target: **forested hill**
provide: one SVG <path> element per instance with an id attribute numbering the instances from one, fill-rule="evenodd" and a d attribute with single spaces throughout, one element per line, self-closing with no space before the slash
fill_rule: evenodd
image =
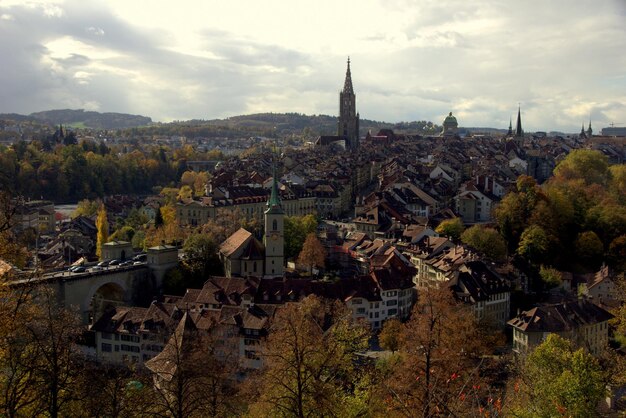
<path id="1" fill-rule="evenodd" d="M 38 122 L 49 125 L 57 125 L 61 124 L 79 128 L 104 129 L 120 129 L 144 126 L 152 123 L 151 118 L 143 116 L 109 112 L 103 113 L 92 111 L 65 109 L 58 109 L 32 113 L 28 116 L 15 114 L 0 114 L 0 119 L 22 122 L 27 121 Z"/>
<path id="2" fill-rule="evenodd" d="M 267 137 L 293 135 L 306 138 L 314 138 L 320 135 L 336 135 L 338 117 L 326 115 L 308 115 L 296 113 L 264 113 L 235 116 L 222 119 L 175 121 L 167 123 L 153 123 L 149 117 L 119 113 L 101 113 L 92 111 L 64 109 L 38 112 L 26 116 L 13 113 L 0 114 L 0 125 L 6 125 L 9 121 L 17 123 L 32 122 L 54 127 L 60 124 L 72 128 L 83 128 L 101 130 L 132 130 L 129 135 L 180 135 L 190 137 L 202 136 L 212 137 L 269 136 Z M 390 123 L 365 119 L 360 120 L 360 134 L 365 135 L 370 130 L 374 135 L 381 129 L 391 129 L 397 133 L 402 133 L 428 135 L 440 132 L 441 128 L 431 122 L 419 121 Z"/>
<path id="3" fill-rule="evenodd" d="M 177 134 L 191 137 L 196 136 L 237 136 L 245 133 L 250 135 L 269 136 L 280 136 L 295 135 L 307 138 L 314 138 L 320 135 L 335 135 L 337 131 L 337 117 L 326 115 L 307 115 L 296 113 L 261 113 L 248 115 L 235 116 L 223 119 L 176 121 L 169 123 L 158 123 L 142 129 L 152 134 Z M 375 134 L 381 129 L 393 129 L 395 133 L 429 134 L 438 132 L 442 129 L 431 122 L 421 121 L 392 123 L 361 119 L 360 124 L 361 135 L 365 135 L 370 130 Z"/>

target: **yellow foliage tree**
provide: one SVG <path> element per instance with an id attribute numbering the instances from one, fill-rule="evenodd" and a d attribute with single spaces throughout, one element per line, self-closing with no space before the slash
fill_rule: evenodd
<path id="1" fill-rule="evenodd" d="M 108 223 L 106 209 L 102 203 L 98 211 L 98 215 L 96 220 L 97 234 L 97 243 L 96 254 L 100 260 L 102 256 L 102 245 L 108 241 L 109 224 Z"/>

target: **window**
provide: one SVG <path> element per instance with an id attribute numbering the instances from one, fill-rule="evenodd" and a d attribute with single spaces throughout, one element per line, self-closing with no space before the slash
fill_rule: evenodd
<path id="1" fill-rule="evenodd" d="M 124 341 L 128 341 L 138 343 L 140 339 L 139 338 L 138 336 L 128 335 L 123 334 L 122 336 L 121 334 L 121 340 Z"/>
<path id="2" fill-rule="evenodd" d="M 112 352 L 112 345 L 108 343 L 103 343 L 102 342 L 101 347 L 102 352 Z"/>
<path id="3" fill-rule="evenodd" d="M 396 306 L 398 302 L 398 301 L 394 299 L 395 300 L 389 300 L 386 302 L 386 306 Z"/>
<path id="4" fill-rule="evenodd" d="M 272 230 L 275 231 L 278 229 L 277 222 L 276 218 L 275 220 L 273 220 L 272 226 Z"/>
<path id="5" fill-rule="evenodd" d="M 388 312 L 388 316 L 392 316 L 397 314 L 397 309 L 393 308 L 395 309 L 389 309 Z"/>
<path id="6" fill-rule="evenodd" d="M 364 314 L 365 312 L 365 308 L 358 308 L 356 312 L 358 314 Z"/>
<path id="7" fill-rule="evenodd" d="M 255 360 L 259 360 L 259 358 L 256 354 L 255 351 L 251 350 L 245 350 L 245 355 L 247 359 Z"/>
<path id="8" fill-rule="evenodd" d="M 133 352 L 137 353 L 140 351 L 139 347 L 135 346 L 128 345 L 126 344 L 122 344 L 121 347 L 121 351 Z"/>

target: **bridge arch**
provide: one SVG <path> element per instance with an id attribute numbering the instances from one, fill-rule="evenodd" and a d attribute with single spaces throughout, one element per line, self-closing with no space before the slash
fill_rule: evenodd
<path id="1" fill-rule="evenodd" d="M 112 278 L 112 280 L 101 281 L 93 285 L 87 294 L 86 298 L 83 302 L 83 310 L 88 316 L 89 321 L 96 320 L 108 309 L 124 304 L 129 301 L 129 290 L 124 280 Z"/>

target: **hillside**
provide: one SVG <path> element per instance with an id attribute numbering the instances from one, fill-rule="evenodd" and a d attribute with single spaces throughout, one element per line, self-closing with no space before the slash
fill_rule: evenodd
<path id="1" fill-rule="evenodd" d="M 5 120 L 12 120 L 18 122 L 37 122 L 48 125 L 55 125 L 62 124 L 81 128 L 102 129 L 122 129 L 148 125 L 152 123 L 151 118 L 143 116 L 109 112 L 103 113 L 92 111 L 65 109 L 59 109 L 32 113 L 26 116 L 12 113 L 8 114 L 0 114 L 0 119 Z"/>
<path id="2" fill-rule="evenodd" d="M 296 113 L 264 113 L 235 116 L 223 119 L 176 121 L 168 123 L 153 123 L 149 117 L 119 113 L 101 113 L 92 111 L 64 109 L 38 112 L 26 116 L 13 113 L 0 114 L 0 121 L 9 121 L 20 123 L 33 123 L 54 126 L 61 124 L 69 127 L 102 130 L 129 130 L 126 135 L 179 135 L 189 137 L 216 137 L 235 138 L 245 136 L 254 136 L 279 137 L 295 136 L 311 140 L 321 135 L 335 135 L 337 131 L 337 117 L 326 115 L 307 115 Z M 440 132 L 441 128 L 431 122 L 424 121 L 402 122 L 393 123 L 361 119 L 360 124 L 360 135 L 366 135 L 368 131 L 376 133 L 381 129 L 391 129 L 397 133 L 402 133 L 428 135 Z"/>
<path id="3" fill-rule="evenodd" d="M 169 123 L 159 123 L 137 130 L 146 135 L 178 135 L 190 137 L 206 137 L 279 136 L 284 137 L 292 135 L 309 139 L 313 139 L 320 135 L 335 135 L 337 131 L 337 117 L 326 115 L 307 115 L 295 113 L 261 113 L 257 114 L 235 116 L 224 119 L 177 121 Z M 425 121 L 392 123 L 361 119 L 360 124 L 361 135 L 365 135 L 370 130 L 375 133 L 382 129 L 393 129 L 395 133 L 432 134 L 440 131 L 441 127 Z"/>

